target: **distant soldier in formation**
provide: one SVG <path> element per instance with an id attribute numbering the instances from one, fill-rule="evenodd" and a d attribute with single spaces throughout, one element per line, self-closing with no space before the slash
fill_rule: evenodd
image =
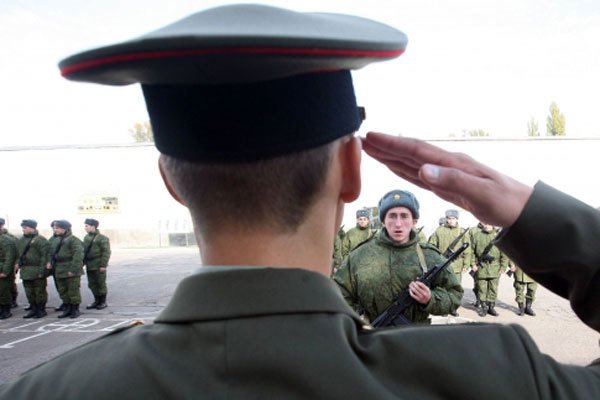
<path id="1" fill-rule="evenodd" d="M 15 265 L 17 256 L 16 247 L 16 240 L 4 227 L 6 221 L 0 217 L 0 319 L 5 319 L 12 316 L 11 309 L 14 302 L 13 295 L 14 289 L 13 289 L 15 277 Z"/>
<path id="2" fill-rule="evenodd" d="M 439 226 L 429 238 L 429 242 L 440 250 L 443 254 L 447 255 L 461 247 L 464 243 L 468 243 L 467 230 L 460 227 L 458 222 L 459 214 L 458 210 L 450 209 L 445 212 L 445 220 L 444 224 Z M 456 276 L 458 282 L 462 283 L 462 273 L 468 269 L 469 265 L 469 257 L 470 249 L 468 248 L 449 266 Z M 458 316 L 457 312 L 453 311 L 452 316 Z"/>
<path id="3" fill-rule="evenodd" d="M 358 246 L 347 258 L 334 276 L 335 280 L 348 304 L 371 322 L 386 309 L 400 294 L 403 290 L 409 289 L 411 296 L 416 302 L 403 313 L 405 317 L 414 323 L 430 323 L 429 314 L 442 315 L 452 313 L 460 304 L 464 291 L 451 271 L 443 270 L 433 283 L 431 288 L 415 280 L 431 267 L 445 261 L 437 248 L 426 242 L 421 242 L 414 228 L 419 217 L 419 203 L 412 193 L 396 189 L 386 194 L 379 202 L 380 219 L 385 227 L 377 231 L 373 238 Z"/>
<path id="4" fill-rule="evenodd" d="M 46 316 L 46 306 L 48 295 L 47 293 L 46 264 L 48 257 L 48 243 L 47 239 L 38 233 L 36 220 L 31 219 L 24 219 L 21 224 L 23 235 L 16 241 L 17 255 L 17 262 L 15 266 L 16 270 L 20 271 L 20 274 L 29 304 L 29 309 L 23 318 L 40 318 Z"/>
<path id="5" fill-rule="evenodd" d="M 334 246 L 332 260 L 332 274 L 336 272 L 339 268 L 343 260 L 342 250 L 342 246 L 343 240 L 345 236 L 345 232 L 342 225 L 336 234 L 334 241 Z"/>
<path id="6" fill-rule="evenodd" d="M 480 222 L 477 227 L 470 230 L 471 252 L 471 268 L 475 272 L 476 288 L 481 303 L 477 314 L 483 318 L 487 314 L 498 317 L 498 313 L 495 309 L 495 303 L 497 298 L 499 281 L 502 272 L 506 270 L 508 265 L 508 260 L 504 254 L 495 246 L 493 241 L 496 237 L 498 232 L 492 225 Z"/>
<path id="7" fill-rule="evenodd" d="M 356 212 L 356 226 L 348 231 L 345 235 L 344 239 L 342 242 L 342 257 L 346 258 L 350 252 L 356 248 L 360 244 L 367 240 L 373 236 L 373 231 L 370 225 L 370 215 L 368 209 L 361 209 Z"/>
<path id="8" fill-rule="evenodd" d="M 514 286 L 516 295 L 516 299 L 519 309 L 518 315 L 521 316 L 525 314 L 532 316 L 536 315 L 531 307 L 535 299 L 535 295 L 538 286 L 536 282 L 521 270 L 517 265 L 510 261 L 509 263 L 510 269 L 514 277 Z"/>
<path id="9" fill-rule="evenodd" d="M 81 276 L 83 273 L 83 244 L 80 239 L 74 236 L 71 231 L 71 223 L 65 220 L 58 220 L 53 222 L 56 239 L 52 241 L 52 246 L 50 250 L 50 257 L 47 268 L 53 268 L 57 287 L 60 297 L 64 305 L 63 313 L 57 318 L 75 318 L 80 315 L 79 306 L 81 302 L 80 284 Z"/>
<path id="10" fill-rule="evenodd" d="M 106 301 L 107 293 L 106 276 L 107 278 L 107 267 L 111 253 L 110 242 L 108 237 L 100 233 L 98 229 L 99 221 L 95 219 L 87 218 L 84 223 L 84 228 L 87 233 L 83 240 L 84 252 L 83 262 L 86 267 L 86 271 L 88 282 L 88 286 L 94 296 L 94 302 L 85 308 L 87 309 L 103 309 L 107 307 Z"/>

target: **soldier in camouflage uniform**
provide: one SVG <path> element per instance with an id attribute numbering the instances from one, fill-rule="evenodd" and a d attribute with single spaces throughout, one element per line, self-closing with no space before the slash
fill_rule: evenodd
<path id="1" fill-rule="evenodd" d="M 434 265 L 444 262 L 444 258 L 435 247 L 426 242 L 420 242 L 414 227 L 419 217 L 419 205 L 417 199 L 410 192 L 395 190 L 386 194 L 379 202 L 380 218 L 384 225 L 373 237 L 356 248 L 348 257 L 333 277 L 349 305 L 371 322 L 395 300 L 402 291 L 407 289 L 416 302 L 405 311 L 404 316 L 416 323 L 430 323 L 429 314 L 444 315 L 453 312 L 460 304 L 463 293 L 463 289 L 452 272 L 448 270 L 442 271 L 430 288 L 415 279 Z"/>
<path id="2" fill-rule="evenodd" d="M 373 236 L 373 231 L 370 225 L 370 218 L 369 211 L 365 209 L 361 209 L 356 212 L 356 226 L 348 231 L 346 233 L 342 242 L 342 258 L 346 258 L 350 252 L 356 248 L 360 244 L 367 240 Z"/>
<path id="3" fill-rule="evenodd" d="M 56 219 L 49 224 L 53 231 L 53 235 L 48 238 L 48 258 L 51 258 L 52 252 L 56 247 L 61 237 L 57 234 L 56 225 L 55 227 Z M 54 269 L 48 268 L 46 275 L 52 275 L 55 288 L 58 293 L 59 291 L 56 278 Z M 53 309 L 56 311 L 64 311 L 66 308 L 66 304 L 62 303 L 57 307 Z"/>
<path id="4" fill-rule="evenodd" d="M 20 270 L 20 275 L 30 307 L 24 318 L 40 318 L 46 316 L 47 314 L 45 309 L 48 295 L 47 294 L 46 264 L 48 257 L 48 242 L 46 238 L 40 235 L 37 230 L 37 221 L 30 219 L 24 219 L 21 224 L 23 235 L 16 241 L 17 255 L 17 269 Z"/>
<path id="5" fill-rule="evenodd" d="M 83 240 L 84 250 L 84 261 L 88 282 L 88 286 L 94 296 L 94 302 L 85 308 L 88 309 L 103 309 L 107 307 L 106 303 L 107 289 L 106 283 L 107 269 L 108 264 L 111 253 L 109 238 L 98 231 L 99 221 L 89 218 L 84 221 L 84 228 L 87 233 Z"/>
<path id="6" fill-rule="evenodd" d="M 0 218 L 0 319 L 5 319 L 12 316 L 11 309 L 13 302 L 14 304 L 13 293 L 13 289 L 15 277 L 15 266 L 17 255 L 15 242 L 16 242 L 15 238 L 4 228 L 5 220 Z"/>
<path id="7" fill-rule="evenodd" d="M 439 226 L 429 238 L 429 243 L 435 246 L 443 253 L 449 250 L 454 252 L 465 243 L 468 243 L 468 237 L 465 233 L 465 229 L 460 227 L 458 222 L 459 214 L 458 210 L 450 209 L 445 212 L 444 223 Z M 462 273 L 468 269 L 469 265 L 469 258 L 470 248 L 467 248 L 449 267 L 455 274 L 458 282 L 462 283 Z M 455 310 L 452 314 L 454 316 L 459 316 Z M 456 240 L 461 234 L 462 236 L 460 239 Z"/>
<path id="8" fill-rule="evenodd" d="M 470 238 L 472 250 L 470 263 L 472 269 L 475 273 L 476 286 L 480 301 L 480 307 L 478 311 L 479 316 L 485 317 L 487 313 L 493 316 L 498 316 L 495 306 L 497 295 L 500 276 L 508 267 L 508 259 L 492 242 L 496 237 L 499 231 L 491 225 L 480 222 L 477 227 L 470 230 Z"/>
<path id="9" fill-rule="evenodd" d="M 511 261 L 509 261 L 510 270 L 513 274 L 514 278 L 514 286 L 516 295 L 515 299 L 519 308 L 518 316 L 522 316 L 525 314 L 532 316 L 536 315 L 532 308 L 532 304 L 535 299 L 535 294 L 538 286 L 536 282 L 526 274 L 515 264 Z"/>
<path id="10" fill-rule="evenodd" d="M 341 226 L 338 231 L 335 237 L 334 241 L 334 245 L 332 259 L 332 274 L 336 272 L 339 268 L 343 260 L 342 251 L 342 246 L 343 240 L 345 236 L 345 231 L 343 230 L 343 226 Z"/>
<path id="11" fill-rule="evenodd" d="M 70 222 L 63 220 L 54 221 L 54 229 L 58 239 L 52 241 L 52 246 L 50 250 L 50 255 L 48 267 L 54 267 L 55 278 L 58 291 L 64 306 L 63 313 L 57 318 L 75 318 L 80 315 L 79 306 L 81 302 L 80 285 L 81 276 L 83 273 L 83 243 L 76 236 L 72 235 Z M 51 265 L 54 258 L 55 264 Z"/>

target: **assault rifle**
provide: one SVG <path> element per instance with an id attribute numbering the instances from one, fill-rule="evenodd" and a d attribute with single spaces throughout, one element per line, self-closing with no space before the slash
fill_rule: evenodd
<path id="1" fill-rule="evenodd" d="M 404 311 L 416 301 L 410 296 L 408 288 L 403 290 L 393 303 L 389 306 L 372 322 L 372 327 L 383 327 L 413 324 L 412 321 L 403 315 Z M 465 243 L 454 252 L 450 254 L 446 261 L 441 264 L 434 266 L 428 270 L 421 276 L 416 279 L 419 281 L 430 287 L 432 283 L 440 273 L 452 263 L 470 244 Z"/>

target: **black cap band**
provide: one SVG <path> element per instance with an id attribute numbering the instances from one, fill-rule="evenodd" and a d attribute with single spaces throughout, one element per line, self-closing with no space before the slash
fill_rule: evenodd
<path id="1" fill-rule="evenodd" d="M 142 85 L 153 129 L 156 145 L 160 152 L 177 158 L 210 162 L 246 162 L 269 158 L 320 146 L 358 130 L 362 121 L 356 102 L 350 71 L 343 71 L 307 74 L 269 81 L 230 85 Z"/>

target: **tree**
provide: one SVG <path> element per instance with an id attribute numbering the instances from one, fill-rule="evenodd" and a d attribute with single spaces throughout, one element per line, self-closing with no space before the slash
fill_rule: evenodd
<path id="1" fill-rule="evenodd" d="M 535 120 L 533 116 L 529 122 L 528 122 L 527 126 L 528 132 L 528 136 L 532 137 L 539 136 L 540 136 L 540 134 L 538 124 L 536 120 Z"/>
<path id="2" fill-rule="evenodd" d="M 547 126 L 547 136 L 565 136 L 565 117 L 560 111 L 556 103 L 552 102 L 550 106 L 550 113 L 547 119 L 546 128 Z"/>
<path id="3" fill-rule="evenodd" d="M 133 127 L 129 129 L 129 134 L 133 137 L 134 141 L 138 143 L 147 142 L 154 142 L 152 127 L 149 121 L 142 122 L 136 122 Z"/>
<path id="4" fill-rule="evenodd" d="M 467 131 L 465 130 L 463 130 L 463 136 L 468 137 L 486 137 L 490 136 L 490 134 L 482 129 L 471 129 Z"/>

